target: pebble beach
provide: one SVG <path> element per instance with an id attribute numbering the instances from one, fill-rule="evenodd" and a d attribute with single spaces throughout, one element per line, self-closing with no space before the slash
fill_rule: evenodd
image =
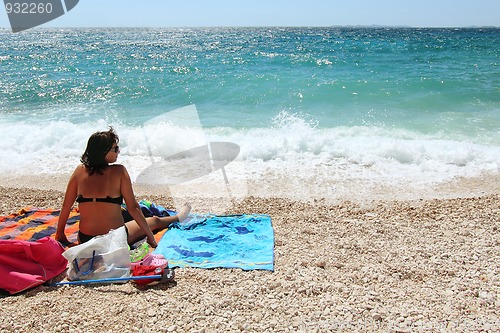
<path id="1" fill-rule="evenodd" d="M 0 332 L 498 332 L 500 325 L 500 199 L 496 179 L 489 179 L 480 195 L 466 195 L 478 190 L 477 184 L 461 187 L 461 193 L 439 197 L 416 197 L 412 200 L 361 200 L 354 195 L 351 200 L 312 199 L 300 201 L 263 195 L 249 195 L 225 211 L 229 213 L 263 213 L 271 216 L 275 234 L 275 271 L 244 271 L 237 269 L 175 269 L 175 282 L 142 288 L 134 283 L 51 287 L 44 284 L 21 294 L 0 298 Z M 0 215 L 7 215 L 24 207 L 59 208 L 62 202 L 64 188 L 32 188 L 28 181 L 21 187 L 0 187 Z M 136 191 L 137 199 L 147 198 L 167 207 L 172 206 L 175 200 L 159 193 Z M 192 198 L 193 212 L 213 211 L 219 199 Z M 65 279 L 64 273 L 55 280 Z"/>

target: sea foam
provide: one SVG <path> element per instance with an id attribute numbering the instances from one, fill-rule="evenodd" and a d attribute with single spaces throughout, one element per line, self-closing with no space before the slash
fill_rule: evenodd
<path id="1" fill-rule="evenodd" d="M 266 127 L 246 128 L 217 127 L 200 129 L 169 123 L 155 123 L 138 126 L 115 124 L 114 126 L 120 137 L 121 154 L 118 161 L 127 166 L 133 178 L 154 162 L 209 142 L 232 142 L 241 148 L 235 162 L 245 165 L 245 173 L 231 175 L 240 179 L 257 179 L 270 172 L 286 177 L 307 180 L 313 174 L 322 178 L 343 182 L 351 180 L 363 180 L 382 183 L 405 182 L 426 185 L 450 180 L 456 177 L 474 177 L 483 172 L 498 172 L 500 168 L 500 147 L 442 138 L 436 135 L 427 135 L 403 129 L 364 126 L 321 128 L 315 121 L 285 112 L 276 117 Z M 105 120 L 98 121 L 76 124 L 66 121 L 51 121 L 42 125 L 28 123 L 2 124 L 3 138 L 0 142 L 0 174 L 14 174 L 18 175 L 42 173 L 57 174 L 69 174 L 78 163 L 85 148 L 88 137 L 97 130 L 106 130 L 109 125 Z"/>

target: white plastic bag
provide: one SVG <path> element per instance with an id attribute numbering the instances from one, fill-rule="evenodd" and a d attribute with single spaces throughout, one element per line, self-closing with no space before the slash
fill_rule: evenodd
<path id="1" fill-rule="evenodd" d="M 129 277 L 131 264 L 125 227 L 121 227 L 110 231 L 107 235 L 97 236 L 86 242 L 68 249 L 62 254 L 68 261 L 67 279 L 71 281 L 81 280 Z"/>

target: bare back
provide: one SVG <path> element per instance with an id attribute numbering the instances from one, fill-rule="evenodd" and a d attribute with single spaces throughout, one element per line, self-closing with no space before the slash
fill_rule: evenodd
<path id="1" fill-rule="evenodd" d="M 82 165 L 77 168 L 75 174 L 77 189 L 77 195 L 87 198 L 102 198 L 109 197 L 113 198 L 121 196 L 121 186 L 123 170 L 123 166 L 119 165 L 110 165 L 104 170 L 102 175 L 97 174 L 89 175 L 85 167 Z M 121 211 L 121 205 L 107 202 L 82 202 L 79 204 L 80 218 L 80 223 L 79 228 L 81 232 L 90 235 L 99 235 L 106 234 L 111 229 L 115 229 L 124 225 L 124 222 Z"/>

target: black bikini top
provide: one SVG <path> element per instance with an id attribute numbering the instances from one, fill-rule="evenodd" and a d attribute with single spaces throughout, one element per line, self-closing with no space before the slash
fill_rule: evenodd
<path id="1" fill-rule="evenodd" d="M 76 198 L 76 202 L 80 203 L 89 202 L 104 202 L 116 204 L 121 205 L 123 202 L 123 196 L 119 195 L 121 196 L 113 198 L 109 196 L 108 196 L 104 198 L 86 198 L 81 195 L 80 195 Z"/>

